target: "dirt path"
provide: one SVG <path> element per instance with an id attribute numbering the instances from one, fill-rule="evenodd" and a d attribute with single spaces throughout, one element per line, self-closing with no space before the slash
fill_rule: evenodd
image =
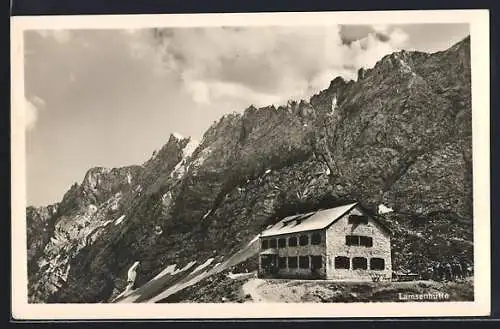
<path id="1" fill-rule="evenodd" d="M 246 297 L 248 293 L 254 302 L 260 302 L 273 303 L 277 302 L 294 303 L 310 302 L 319 303 L 348 302 L 364 302 L 368 301 L 377 302 L 405 302 L 399 298 L 400 294 L 434 294 L 443 293 L 448 296 L 442 300 L 457 301 L 470 301 L 474 298 L 472 281 L 441 283 L 443 282 L 423 281 L 395 282 L 338 282 L 323 280 L 302 280 L 268 279 L 251 278 L 241 288 Z"/>
<path id="2" fill-rule="evenodd" d="M 246 296 L 248 293 L 252 298 L 253 302 L 264 302 L 266 301 L 264 297 L 261 294 L 259 290 L 259 286 L 263 284 L 265 281 L 261 279 L 255 278 L 253 278 L 248 281 L 242 286 L 243 294 Z"/>

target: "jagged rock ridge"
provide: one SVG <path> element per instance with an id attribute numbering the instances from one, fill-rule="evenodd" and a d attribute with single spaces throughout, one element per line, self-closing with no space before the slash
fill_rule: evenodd
<path id="1" fill-rule="evenodd" d="M 356 82 L 335 78 L 327 89 L 305 101 L 290 101 L 285 106 L 250 107 L 243 112 L 226 115 L 208 129 L 200 143 L 173 134 L 165 146 L 143 165 L 114 169 L 94 168 L 88 172 L 82 184 L 73 186 L 58 204 L 44 208 L 27 208 L 30 286 L 30 302 L 94 302 L 107 301 L 123 289 L 126 269 L 134 261 L 140 259 L 142 264 L 138 276 L 138 285 L 149 280 L 170 264 L 184 265 L 193 260 L 202 262 L 212 256 L 219 262 L 243 246 L 275 218 L 302 210 L 335 205 L 354 199 L 373 211 L 382 203 L 395 210 L 381 218 L 394 230 L 394 267 L 420 268 L 425 260 L 454 255 L 472 260 L 472 179 L 470 73 L 470 39 L 466 38 L 446 51 L 431 54 L 403 51 L 385 56 L 372 69 L 360 70 Z M 162 234 L 154 233 L 159 225 Z"/>

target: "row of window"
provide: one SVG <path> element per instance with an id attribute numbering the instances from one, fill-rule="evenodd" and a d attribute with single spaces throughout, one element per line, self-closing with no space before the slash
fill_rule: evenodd
<path id="1" fill-rule="evenodd" d="M 358 270 L 356 269 L 367 270 L 368 268 L 368 263 L 367 258 L 363 257 L 352 257 L 352 268 L 351 265 L 351 260 L 349 257 L 341 256 L 337 256 L 334 261 L 335 269 L 349 269 Z M 370 270 L 385 270 L 385 260 L 382 258 L 370 258 Z"/>
<path id="2" fill-rule="evenodd" d="M 298 245 L 305 246 L 309 244 L 313 245 L 317 245 L 321 244 L 321 237 L 320 233 L 312 233 L 310 241 L 308 235 L 301 235 L 299 238 L 295 237 L 289 237 L 287 242 L 287 238 L 279 238 L 263 239 L 261 247 L 262 249 L 275 248 L 285 248 L 288 244 L 288 247 L 294 247 Z M 351 246 L 358 246 L 373 247 L 373 237 L 354 235 L 346 235 L 346 245 Z"/>
<path id="3" fill-rule="evenodd" d="M 262 243 L 261 247 L 262 249 L 275 248 L 285 248 L 286 246 L 290 247 L 294 247 L 298 245 L 305 246 L 309 244 L 314 245 L 321 245 L 321 233 L 313 233 L 310 240 L 308 235 L 300 235 L 298 238 L 294 236 L 288 238 L 279 238 L 263 239 L 261 243 Z"/>
<path id="4" fill-rule="evenodd" d="M 304 269 L 313 268 L 318 269 L 323 267 L 323 258 L 319 255 L 312 255 L 310 256 L 300 256 L 282 257 L 278 257 L 278 267 L 281 269 L 298 269 L 296 268 Z M 352 260 L 348 257 L 344 256 L 337 256 L 334 260 L 335 269 L 368 270 L 368 260 L 364 257 L 353 257 Z M 370 259 L 369 264 L 370 270 L 385 270 L 385 259 L 375 257 Z"/>
<path id="5" fill-rule="evenodd" d="M 351 235 L 347 235 L 346 238 L 346 245 L 351 246 L 361 246 L 372 247 L 373 245 L 373 241 L 372 237 L 365 236 Z"/>
<path id="6" fill-rule="evenodd" d="M 317 269 L 322 268 L 323 264 L 322 256 L 313 255 L 311 256 L 302 256 L 282 257 L 278 257 L 278 266 L 281 270 L 286 268 L 293 269 L 300 268 L 302 269 L 315 268 Z"/>

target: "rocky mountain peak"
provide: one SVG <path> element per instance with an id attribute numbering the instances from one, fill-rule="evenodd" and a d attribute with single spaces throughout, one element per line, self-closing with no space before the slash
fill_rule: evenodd
<path id="1" fill-rule="evenodd" d="M 337 77 L 333 80 L 331 81 L 329 86 L 327 90 L 329 90 L 333 92 L 337 92 L 339 90 L 343 88 L 347 85 L 347 81 L 343 78 L 339 76 L 340 77 Z"/>
<path id="2" fill-rule="evenodd" d="M 394 74 L 396 72 L 406 74 L 413 72 L 413 64 L 412 57 L 410 53 L 405 51 L 400 51 L 385 56 L 370 70 L 368 72 L 376 74 L 383 77 Z"/>
<path id="3" fill-rule="evenodd" d="M 96 189 L 111 171 L 109 168 L 99 167 L 94 167 L 87 171 L 83 180 L 82 185 L 83 187 L 91 190 L 92 189 Z"/>
<path id="4" fill-rule="evenodd" d="M 140 174 L 142 170 L 142 166 L 125 166 L 127 167 L 113 168 L 96 167 L 89 170 L 86 174 L 81 186 L 83 190 L 88 192 L 105 191 L 112 193 L 116 190 L 128 185 L 133 185 L 135 180 Z"/>
<path id="5" fill-rule="evenodd" d="M 170 144 L 175 144 L 180 145 L 180 146 L 182 149 L 185 145 L 187 141 L 188 143 L 191 139 L 191 137 L 185 137 L 178 133 L 174 132 L 175 133 L 171 133 L 167 142 L 165 146 L 169 145 Z"/>
<path id="6" fill-rule="evenodd" d="M 242 115 L 238 113 L 234 112 L 225 115 L 218 120 L 219 121 L 214 121 L 212 125 L 206 131 L 203 136 L 201 144 L 203 145 L 207 145 L 213 142 L 221 137 L 225 135 L 230 134 L 230 131 L 233 131 L 235 127 L 237 127 Z M 250 110 L 253 106 L 250 106 L 245 112 Z"/>
<path id="7" fill-rule="evenodd" d="M 342 103 L 346 95 L 345 93 L 350 87 L 355 82 L 351 80 L 349 81 L 344 80 L 342 77 L 337 77 L 332 80 L 328 88 L 319 92 L 311 97 L 309 102 L 320 119 L 325 117 L 331 115 L 336 107 L 341 103 Z M 358 74 L 358 81 L 364 79 L 365 70 L 362 68 L 360 68 Z"/>
<path id="8" fill-rule="evenodd" d="M 469 35 L 457 43 L 447 50 L 449 52 L 464 51 L 469 52 L 470 50 L 470 45 L 471 39 L 470 35 Z"/>

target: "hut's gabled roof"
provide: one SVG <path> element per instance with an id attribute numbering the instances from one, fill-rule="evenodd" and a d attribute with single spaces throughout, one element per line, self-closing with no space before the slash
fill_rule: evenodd
<path id="1" fill-rule="evenodd" d="M 328 209 L 327 209 L 286 217 L 262 232 L 261 237 L 271 236 L 315 230 L 324 229 L 347 213 L 357 205 L 357 202 L 337 207 Z"/>

